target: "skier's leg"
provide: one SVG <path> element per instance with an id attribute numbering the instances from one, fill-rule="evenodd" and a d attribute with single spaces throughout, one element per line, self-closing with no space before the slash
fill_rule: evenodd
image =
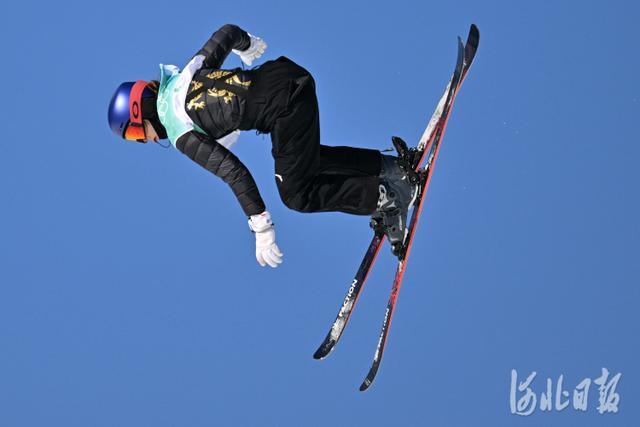
<path id="1" fill-rule="evenodd" d="M 336 211 L 365 215 L 372 214 L 375 210 L 379 194 L 378 190 L 380 162 L 380 154 L 374 150 L 362 150 L 339 147 L 335 150 L 321 149 L 318 107 L 313 82 L 311 78 L 303 86 L 295 88 L 288 110 L 276 120 L 271 133 L 273 144 L 272 153 L 275 159 L 276 181 L 283 202 L 292 209 L 305 212 Z M 354 154 L 360 158 L 367 157 L 368 166 L 360 167 L 349 161 L 338 161 L 338 154 Z M 322 159 L 327 160 L 326 166 L 342 165 L 342 168 L 329 169 L 331 173 L 323 173 Z"/>
<path id="2" fill-rule="evenodd" d="M 375 212 L 378 201 L 379 193 L 378 189 L 379 177 L 355 177 L 351 176 L 319 174 L 313 177 L 302 186 L 296 186 L 295 194 L 283 200 L 290 208 L 300 212 L 341 212 L 358 215 L 371 215 Z M 282 194 L 291 190 L 283 183 L 278 185 Z"/>
<path id="3" fill-rule="evenodd" d="M 357 176 L 379 176 L 381 171 L 381 153 L 377 150 L 340 146 L 335 147 L 320 145 L 319 154 L 319 168 L 322 174 L 337 174 Z"/>

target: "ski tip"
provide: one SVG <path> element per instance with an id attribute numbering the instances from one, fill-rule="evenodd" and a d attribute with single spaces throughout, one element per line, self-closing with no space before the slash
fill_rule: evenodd
<path id="1" fill-rule="evenodd" d="M 328 342 L 324 342 L 316 351 L 313 356 L 313 358 L 317 360 L 321 360 L 323 359 L 330 354 L 333 349 L 335 345 L 335 341 L 330 341 Z"/>
<path id="2" fill-rule="evenodd" d="M 366 390 L 370 387 L 374 380 L 377 374 L 379 366 L 380 360 L 381 359 L 376 359 L 370 369 L 365 379 L 360 386 L 359 390 L 361 391 L 365 391 Z"/>
<path id="3" fill-rule="evenodd" d="M 359 390 L 360 391 L 362 392 L 367 390 L 370 386 L 372 383 L 368 378 L 360 385 Z"/>

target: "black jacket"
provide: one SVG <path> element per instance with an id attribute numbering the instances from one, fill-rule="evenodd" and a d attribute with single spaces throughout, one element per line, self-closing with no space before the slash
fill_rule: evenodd
<path id="1" fill-rule="evenodd" d="M 207 135 L 192 131 L 180 137 L 176 142 L 177 148 L 191 159 L 219 177 L 230 186 L 237 198 L 244 212 L 248 216 L 259 214 L 265 211 L 265 206 L 254 180 L 249 171 L 236 156 L 220 144 L 216 140 L 241 127 L 246 103 L 245 97 L 241 96 L 251 85 L 252 71 L 234 70 L 238 73 L 231 79 L 231 84 L 240 88 L 237 93 L 227 90 L 212 89 L 203 91 L 198 99 L 192 99 L 188 93 L 185 108 L 187 113 L 196 124 L 206 131 Z M 228 73 L 230 71 L 219 69 L 232 49 L 245 50 L 250 46 L 250 36 L 237 26 L 227 24 L 216 31 L 196 55 L 205 55 L 203 66 L 194 76 L 189 92 L 197 91 L 199 84 Z"/>

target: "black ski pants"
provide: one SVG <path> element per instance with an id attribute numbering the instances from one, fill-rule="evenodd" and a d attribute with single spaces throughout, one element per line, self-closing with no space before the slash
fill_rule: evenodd
<path id="1" fill-rule="evenodd" d="M 272 154 L 275 161 L 275 179 L 281 198 L 286 206 L 299 212 L 325 212 L 336 211 L 361 215 L 371 215 L 376 207 L 379 194 L 379 176 L 381 168 L 381 153 L 377 150 L 356 148 L 343 146 L 333 147 L 321 145 L 318 103 L 315 91 L 315 82 L 309 73 L 286 58 L 281 58 L 277 61 L 284 62 L 283 66 L 291 67 L 289 83 L 284 86 L 286 95 L 282 97 L 282 108 L 265 124 L 263 119 L 260 127 L 267 129 L 271 133 L 272 145 Z"/>

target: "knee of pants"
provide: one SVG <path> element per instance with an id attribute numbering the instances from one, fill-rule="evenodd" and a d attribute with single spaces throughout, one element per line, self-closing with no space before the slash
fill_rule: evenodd
<path id="1" fill-rule="evenodd" d="M 278 181 L 277 185 L 280 197 L 284 205 L 290 209 L 300 212 L 310 212 L 307 206 L 305 206 L 301 197 L 298 197 L 300 193 L 299 189 L 293 188 L 282 183 Z"/>
<path id="2" fill-rule="evenodd" d="M 281 195 L 281 199 L 285 205 L 288 208 L 298 212 L 302 212 L 303 213 L 308 212 L 300 202 L 294 198 L 286 198 Z"/>

